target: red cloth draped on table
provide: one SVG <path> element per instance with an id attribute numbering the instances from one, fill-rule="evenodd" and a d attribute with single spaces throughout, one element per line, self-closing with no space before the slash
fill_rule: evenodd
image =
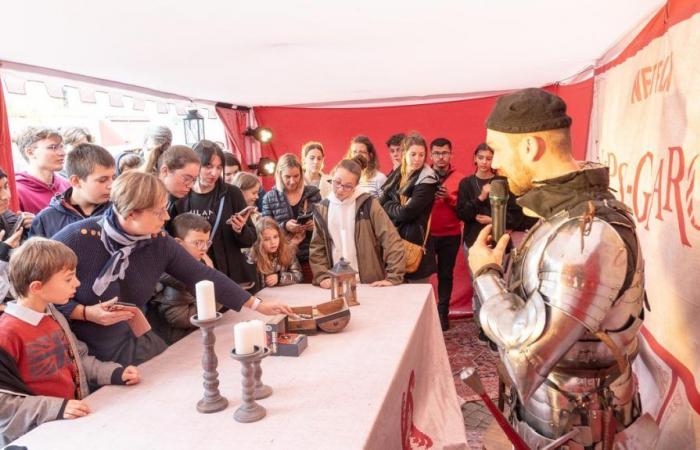
<path id="1" fill-rule="evenodd" d="M 429 141 L 437 137 L 446 137 L 452 141 L 454 149 L 453 164 L 467 175 L 474 173 L 473 149 L 485 139 L 485 120 L 497 97 L 487 97 L 474 99 L 437 103 L 403 106 L 344 108 L 255 107 L 254 111 L 259 124 L 273 129 L 274 138 L 271 144 L 263 146 L 263 152 L 268 155 L 278 155 L 288 152 L 299 154 L 301 147 L 306 141 L 315 140 L 322 142 L 326 150 L 325 171 L 329 171 L 346 154 L 351 137 L 360 134 L 368 135 L 378 150 L 381 170 L 386 173 L 392 168 L 384 141 L 394 133 L 417 130 Z M 568 105 L 568 111 L 573 119 L 574 154 L 581 160 L 585 154 L 592 97 L 592 79 L 570 85 L 550 86 L 546 88 L 564 98 Z M 455 269 L 455 282 L 451 305 L 452 311 L 471 311 L 471 284 L 463 257 L 460 253 Z M 230 134 L 228 122 L 224 121 Z"/>
<path id="2" fill-rule="evenodd" d="M 0 82 L 0 166 L 7 175 L 12 195 L 11 204 L 10 208 L 16 211 L 19 207 L 18 198 L 16 188 L 12 152 L 11 141 L 8 118 L 2 86 Z"/>

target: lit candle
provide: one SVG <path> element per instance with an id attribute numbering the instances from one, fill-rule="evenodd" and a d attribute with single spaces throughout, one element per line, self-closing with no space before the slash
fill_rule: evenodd
<path id="1" fill-rule="evenodd" d="M 256 328 L 248 322 L 243 322 L 234 325 L 234 336 L 235 350 L 236 354 L 240 355 L 253 353 L 256 342 L 259 338 Z"/>
<path id="2" fill-rule="evenodd" d="M 254 345 L 258 346 L 258 347 L 262 348 L 266 346 L 266 336 L 265 325 L 263 321 L 255 319 L 248 322 L 253 326 L 256 331 L 257 338 Z"/>
<path id="3" fill-rule="evenodd" d="M 345 229 L 341 229 L 340 233 L 341 239 L 341 256 L 347 260 L 348 259 L 347 246 L 347 233 Z"/>
<path id="4" fill-rule="evenodd" d="M 203 280 L 195 284 L 196 290 L 197 318 L 199 320 L 208 320 L 216 317 L 215 293 L 213 281 L 208 280 Z"/>

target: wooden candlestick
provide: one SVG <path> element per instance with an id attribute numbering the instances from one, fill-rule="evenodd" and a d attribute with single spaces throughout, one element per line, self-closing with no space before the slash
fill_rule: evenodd
<path id="1" fill-rule="evenodd" d="M 266 398 L 272 395 L 273 390 L 270 386 L 263 384 L 261 380 L 262 375 L 261 360 L 270 355 L 270 349 L 266 347 L 263 347 L 263 350 L 258 358 L 254 360 L 253 364 L 254 366 L 254 375 L 255 381 L 254 398 L 258 400 Z"/>
<path id="2" fill-rule="evenodd" d="M 217 312 L 215 318 L 204 320 L 198 320 L 196 314 L 190 318 L 190 322 L 201 329 L 202 333 L 202 342 L 204 346 L 204 352 L 202 358 L 202 366 L 204 370 L 203 376 L 204 396 L 197 404 L 197 411 L 201 413 L 212 413 L 220 411 L 224 409 L 228 406 L 228 400 L 221 396 L 218 388 L 219 384 L 217 368 L 218 364 L 218 360 L 214 348 L 216 338 L 213 330 L 216 323 L 223 315 Z"/>
<path id="3" fill-rule="evenodd" d="M 231 353 L 232 358 L 241 363 L 242 385 L 242 396 L 243 404 L 238 408 L 234 414 L 234 419 L 239 422 L 244 423 L 256 422 L 266 416 L 266 409 L 260 405 L 255 400 L 255 369 L 253 366 L 254 361 L 260 357 L 264 350 L 258 346 L 254 346 L 254 352 L 240 355 L 236 353 L 235 348 Z"/>

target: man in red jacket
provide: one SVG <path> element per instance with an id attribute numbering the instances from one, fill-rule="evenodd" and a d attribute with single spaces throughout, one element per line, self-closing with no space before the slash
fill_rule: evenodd
<path id="1" fill-rule="evenodd" d="M 465 176 L 451 167 L 452 145 L 447 138 L 435 138 L 430 145 L 431 153 L 432 167 L 440 179 L 440 186 L 436 194 L 436 199 L 433 206 L 430 230 L 431 237 L 434 244 L 438 270 L 438 311 L 443 332 L 449 328 L 448 316 L 449 306 L 453 285 L 453 273 L 456 257 L 459 251 L 461 236 L 461 223 L 456 214 L 456 206 L 459 182 Z"/>

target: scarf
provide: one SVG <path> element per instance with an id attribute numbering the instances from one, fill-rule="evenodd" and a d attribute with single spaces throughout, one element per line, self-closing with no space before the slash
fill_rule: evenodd
<path id="1" fill-rule="evenodd" d="M 548 219 L 564 209 L 570 211 L 574 208 L 592 200 L 607 200 L 611 202 L 617 202 L 614 196 L 609 190 L 609 175 L 608 168 L 594 163 L 584 163 L 580 170 L 568 173 L 558 177 L 546 180 L 534 181 L 534 188 L 520 197 L 516 201 L 519 206 L 530 209 L 539 216 Z"/>
<path id="2" fill-rule="evenodd" d="M 98 296 L 103 294 L 112 282 L 118 279 L 123 280 L 127 269 L 129 265 L 129 258 L 132 252 L 136 249 L 144 246 L 151 239 L 151 235 L 135 236 L 126 233 L 118 224 L 116 212 L 113 207 L 107 210 L 100 221 L 102 229 L 101 240 L 110 257 L 101 270 L 92 287 L 93 292 Z"/>

